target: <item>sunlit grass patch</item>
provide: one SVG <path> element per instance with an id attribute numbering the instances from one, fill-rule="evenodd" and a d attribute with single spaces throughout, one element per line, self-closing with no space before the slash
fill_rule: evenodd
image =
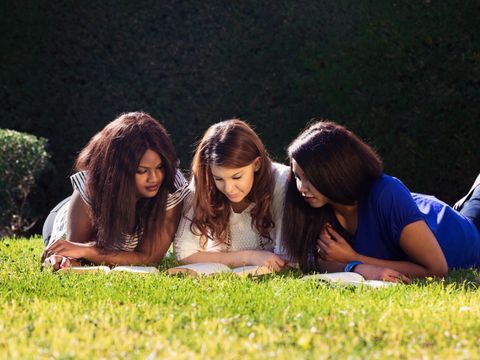
<path id="1" fill-rule="evenodd" d="M 207 278 L 176 277 L 122 273 L 100 274 L 58 274 L 41 270 L 38 262 L 43 247 L 40 239 L 3 239 L 0 244 L 0 357 L 5 358 L 173 358 L 177 359 L 206 358 L 236 359 L 241 358 L 273 358 L 277 359 L 304 358 L 476 358 L 480 357 L 480 310 L 479 275 L 477 271 L 454 271 L 447 279 L 418 281 L 411 285 L 379 289 L 339 287 L 313 281 L 299 281 L 299 273 L 293 272 L 254 279 L 244 279 L 229 275 Z M 163 270 L 176 264 L 171 257 L 158 267 Z"/>

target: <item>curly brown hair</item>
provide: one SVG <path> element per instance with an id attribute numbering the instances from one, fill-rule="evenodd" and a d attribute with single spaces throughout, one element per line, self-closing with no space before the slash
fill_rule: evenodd
<path id="1" fill-rule="evenodd" d="M 210 167 L 214 165 L 230 168 L 238 168 L 247 166 L 253 163 L 259 157 L 259 169 L 255 174 L 253 186 L 247 197 L 248 202 L 255 203 L 251 210 L 252 224 L 261 236 L 271 240 L 270 231 L 274 226 L 270 207 L 274 185 L 271 161 L 263 144 L 253 129 L 245 122 L 239 119 L 231 119 L 212 125 L 205 133 L 196 150 L 192 164 L 192 173 L 195 184 L 195 190 L 192 203 L 194 211 L 191 227 L 191 231 L 200 236 L 205 242 L 209 237 L 220 243 L 228 243 L 228 227 L 230 212 L 230 201 L 216 188 Z"/>
<path id="2" fill-rule="evenodd" d="M 76 161 L 75 167 L 76 171 L 87 171 L 86 190 L 90 201 L 91 219 L 97 233 L 96 244 L 99 248 L 107 249 L 122 246 L 124 234 L 131 234 L 139 227 L 143 229 L 143 239 L 149 239 L 157 229 L 165 213 L 165 208 L 168 192 L 173 192 L 175 174 L 178 164 L 178 160 L 172 143 L 165 128 L 148 114 L 141 112 L 133 112 L 123 114 L 100 130 L 81 151 Z M 149 149 L 160 155 L 164 172 L 164 180 L 156 196 L 148 199 L 144 198 L 137 200 L 136 195 L 135 176 L 138 165 L 143 155 Z"/>

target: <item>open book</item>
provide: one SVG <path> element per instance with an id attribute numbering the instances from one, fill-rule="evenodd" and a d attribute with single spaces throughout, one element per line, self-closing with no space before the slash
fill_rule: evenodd
<path id="1" fill-rule="evenodd" d="M 181 275 L 181 274 L 193 276 L 195 277 L 200 276 L 204 276 L 217 274 L 224 273 L 229 273 L 237 275 L 241 277 L 245 277 L 249 276 L 254 277 L 274 272 L 270 267 L 264 266 L 256 266 L 254 265 L 237 267 L 232 269 L 226 265 L 219 263 L 195 263 L 191 264 L 174 267 L 167 270 L 166 269 L 166 273 L 170 275 Z"/>
<path id="2" fill-rule="evenodd" d="M 394 286 L 399 283 L 396 283 L 378 280 L 366 280 L 363 276 L 358 273 L 354 272 L 335 272 L 333 273 L 317 274 L 302 276 L 302 280 L 314 279 L 324 281 L 341 285 L 360 286 L 366 286 L 376 288 Z"/>
<path id="3" fill-rule="evenodd" d="M 90 273 L 101 272 L 105 273 L 116 272 L 125 272 L 145 274 L 152 274 L 159 273 L 159 271 L 156 267 L 150 266 L 118 266 L 111 268 L 108 266 L 102 265 L 97 266 L 81 266 L 67 267 L 59 269 L 58 272 L 65 273 L 69 272 L 78 273 Z"/>

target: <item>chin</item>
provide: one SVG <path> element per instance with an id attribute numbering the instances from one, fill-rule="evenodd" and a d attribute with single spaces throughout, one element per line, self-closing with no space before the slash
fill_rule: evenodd
<path id="1" fill-rule="evenodd" d="M 143 198 L 155 198 L 153 197 L 157 196 L 158 192 L 153 194 L 151 193 L 140 194 L 140 197 Z"/>
<path id="2" fill-rule="evenodd" d="M 227 197 L 228 200 L 232 203 L 240 203 L 244 201 L 245 199 L 245 197 L 242 197 L 231 199 Z"/>

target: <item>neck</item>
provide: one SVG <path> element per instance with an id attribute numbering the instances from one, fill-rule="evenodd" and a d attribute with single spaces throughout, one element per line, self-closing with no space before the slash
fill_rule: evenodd
<path id="1" fill-rule="evenodd" d="M 341 226 L 350 234 L 355 234 L 357 230 L 358 218 L 358 204 L 350 205 L 336 204 L 332 204 L 333 209 L 336 217 Z"/>
<path id="2" fill-rule="evenodd" d="M 240 213 L 244 211 L 249 205 L 249 203 L 245 200 L 240 201 L 242 202 L 236 203 L 230 202 L 231 207 L 234 212 L 236 213 Z"/>
<path id="3" fill-rule="evenodd" d="M 335 213 L 347 217 L 354 215 L 356 215 L 358 208 L 358 204 L 356 203 L 352 205 L 347 205 L 335 203 L 330 203 L 333 208 Z"/>

